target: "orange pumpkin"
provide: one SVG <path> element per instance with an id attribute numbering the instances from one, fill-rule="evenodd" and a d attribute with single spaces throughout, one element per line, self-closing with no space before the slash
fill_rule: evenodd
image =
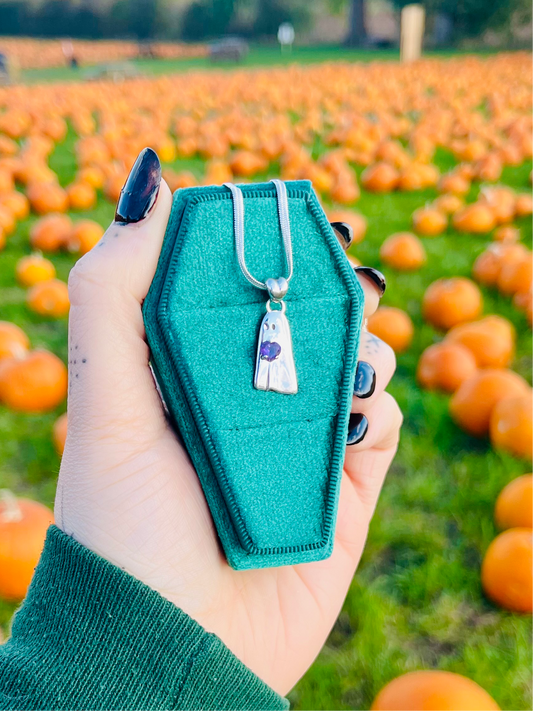
<path id="1" fill-rule="evenodd" d="M 399 179 L 399 174 L 396 168 L 385 162 L 379 162 L 365 168 L 361 176 L 361 183 L 367 191 L 379 193 L 384 193 L 393 191 L 397 186 Z"/>
<path id="2" fill-rule="evenodd" d="M 206 185 L 220 185 L 226 182 L 231 182 L 233 179 L 233 175 L 229 166 L 225 160 L 215 159 L 208 162 L 206 166 L 206 172 L 204 181 Z M 189 186 L 182 184 L 184 179 L 177 174 L 174 183 L 176 189 Z M 191 173 L 186 179 L 194 181 L 192 185 L 196 184 L 194 177 Z"/>
<path id="3" fill-rule="evenodd" d="M 67 413 L 64 413 L 58 418 L 54 424 L 53 429 L 53 440 L 54 446 L 57 452 L 61 456 L 63 455 L 67 435 L 68 419 Z"/>
<path id="4" fill-rule="evenodd" d="M 499 273 L 497 281 L 497 287 L 500 292 L 505 295 L 511 295 L 528 292 L 532 288 L 533 268 L 531 254 L 523 259 L 511 262 L 503 265 Z"/>
<path id="5" fill-rule="evenodd" d="M 268 166 L 268 161 L 262 156 L 252 151 L 244 150 L 240 150 L 234 154 L 230 162 L 230 167 L 233 174 L 237 176 L 247 177 L 251 177 L 266 170 Z"/>
<path id="6" fill-rule="evenodd" d="M 120 194 L 125 182 L 125 176 L 121 173 L 114 173 L 109 176 L 106 181 L 104 187 L 104 193 L 107 199 L 113 203 L 117 202 L 120 196 Z"/>
<path id="7" fill-rule="evenodd" d="M 383 263 L 399 271 L 414 271 L 420 268 L 426 261 L 426 255 L 425 250 L 421 242 L 413 233 L 407 232 L 392 234 L 382 244 L 380 250 L 380 258 Z"/>
<path id="8" fill-rule="evenodd" d="M 510 370 L 487 369 L 479 371 L 463 382 L 450 400 L 450 413 L 455 422 L 468 433 L 477 437 L 482 437 L 489 433 L 490 419 L 493 411 L 498 402 L 506 398 L 527 394 L 529 387 L 526 381 L 522 377 Z"/>
<path id="9" fill-rule="evenodd" d="M 358 212 L 350 210 L 333 210 L 328 213 L 328 220 L 331 222 L 344 222 L 350 225 L 353 230 L 353 237 L 352 244 L 360 243 L 364 239 L 367 229 L 367 222 L 364 216 Z"/>
<path id="10" fill-rule="evenodd" d="M 401 172 L 396 186 L 399 191 L 415 191 L 423 189 L 427 186 L 427 177 L 421 165 L 411 163 L 405 167 Z"/>
<path id="11" fill-rule="evenodd" d="M 29 308 L 34 312 L 43 316 L 58 318 L 64 316 L 68 313 L 70 306 L 67 284 L 57 279 L 51 279 L 37 283 L 28 291 L 27 298 L 27 303 Z"/>
<path id="12" fill-rule="evenodd" d="M 457 157 L 464 161 L 475 161 L 480 159 L 487 154 L 487 148 L 485 142 L 479 139 L 472 138 L 462 144 L 459 150 L 454 151 Z"/>
<path id="13" fill-rule="evenodd" d="M 12 192 L 14 189 L 14 183 L 13 178 L 11 172 L 5 169 L 0 169 L 0 195 Z"/>
<path id="14" fill-rule="evenodd" d="M 380 306 L 375 313 L 370 316 L 367 323 L 368 331 L 372 333 L 390 345 L 393 350 L 397 353 L 403 352 L 409 348 L 414 334 L 414 326 L 408 314 L 404 311 L 398 308 L 385 306 Z"/>
<path id="15" fill-rule="evenodd" d="M 51 214 L 38 220 L 32 227 L 30 233 L 30 243 L 33 249 L 51 252 L 57 251 L 66 244 L 72 229 L 72 221 L 67 215 Z"/>
<path id="16" fill-rule="evenodd" d="M 0 135 L 0 154 L 7 156 L 13 156 L 18 153 L 19 147 L 17 143 L 13 140 L 4 135 Z"/>
<path id="17" fill-rule="evenodd" d="M 99 189 L 103 188 L 105 180 L 105 175 L 101 168 L 94 164 L 92 165 L 87 165 L 80 170 L 78 174 L 78 182 L 90 185 L 95 189 Z"/>
<path id="18" fill-rule="evenodd" d="M 50 509 L 36 501 L 28 499 L 15 497 L 12 493 L 5 490 L 0 490 L 0 597 L 6 600 L 21 601 L 25 596 L 43 548 L 47 529 L 54 521 L 53 513 Z"/>
<path id="19" fill-rule="evenodd" d="M 53 354 L 45 350 L 36 350 L 19 359 L 7 360 L 5 365 L 0 371 L 0 399 L 6 406 L 19 411 L 38 413 L 52 410 L 65 400 L 67 393 L 67 369 L 61 360 Z"/>
<path id="20" fill-rule="evenodd" d="M 440 278 L 429 286 L 424 294 L 422 302 L 422 315 L 426 321 L 438 329 L 447 330 L 458 324 L 478 318 L 482 312 L 483 302 L 481 292 L 475 283 L 465 277 Z"/>
<path id="21" fill-rule="evenodd" d="M 458 343 L 468 348 L 473 355 L 479 368 L 506 368 L 510 363 L 514 355 L 515 339 L 515 331 L 513 325 L 506 319 L 497 315 L 490 315 L 479 320 L 456 325 L 446 333 L 445 341 L 449 343 Z"/>
<path id="22" fill-rule="evenodd" d="M 494 241 L 505 242 L 518 242 L 520 239 L 520 229 L 513 225 L 507 224 L 499 226 L 494 232 L 493 237 Z"/>
<path id="23" fill-rule="evenodd" d="M 162 140 L 157 143 L 156 150 L 161 161 L 161 162 L 166 163 L 173 162 L 176 158 L 176 146 L 173 140 L 165 136 Z"/>
<path id="24" fill-rule="evenodd" d="M 495 153 L 491 153 L 477 161 L 475 166 L 476 178 L 481 181 L 494 182 L 500 179 L 503 167 L 501 159 L 499 155 Z"/>
<path id="25" fill-rule="evenodd" d="M 533 211 L 533 200 L 531 194 L 521 194 L 516 197 L 515 206 L 515 213 L 517 217 L 526 217 L 531 215 Z"/>
<path id="26" fill-rule="evenodd" d="M 469 349 L 459 343 L 451 343 L 441 342 L 430 346 L 423 352 L 419 360 L 417 370 L 417 380 L 421 387 L 428 390 L 439 390 L 451 393 L 455 392 L 462 383 L 476 372 L 477 368 L 476 361 Z"/>
<path id="27" fill-rule="evenodd" d="M 11 358 L 21 358 L 25 356 L 29 348 L 29 339 L 24 331 L 13 323 L 6 321 L 0 321 L 0 360 Z"/>
<path id="28" fill-rule="evenodd" d="M 496 502 L 494 515 L 496 526 L 502 530 L 519 527 L 529 528 L 533 528 L 533 475 L 530 473 L 518 477 L 509 482 L 500 493 Z"/>
<path id="29" fill-rule="evenodd" d="M 433 204 L 436 209 L 445 214 L 449 215 L 453 214 L 463 207 L 465 201 L 460 197 L 452 193 L 445 193 L 436 199 Z"/>
<path id="30" fill-rule="evenodd" d="M 57 212 L 61 213 L 66 212 L 69 206 L 69 201 L 67 193 L 60 185 L 53 182 L 46 182 L 32 184 L 28 189 L 27 195 L 33 210 L 38 214 L 42 215 Z"/>
<path id="31" fill-rule="evenodd" d="M 21 258 L 17 263 L 16 268 L 16 277 L 18 282 L 23 286 L 30 287 L 39 282 L 49 280 L 54 278 L 56 274 L 55 268 L 53 264 L 39 253 L 35 253 Z"/>
<path id="32" fill-rule="evenodd" d="M 438 190 L 442 193 L 452 193 L 461 196 L 466 195 L 470 189 L 470 182 L 464 177 L 457 173 L 452 172 L 443 175 L 438 184 Z"/>
<path id="33" fill-rule="evenodd" d="M 495 286 L 500 270 L 500 260 L 494 250 L 487 249 L 477 257 L 472 267 L 472 275 L 477 282 L 486 286 Z"/>
<path id="34" fill-rule="evenodd" d="M 0 228 L 5 236 L 12 234 L 15 230 L 16 226 L 16 220 L 13 212 L 4 205 L 0 204 Z"/>
<path id="35" fill-rule="evenodd" d="M 89 210 L 95 206 L 97 198 L 96 192 L 93 186 L 86 182 L 78 182 L 70 185 L 66 190 L 68 197 L 70 209 L 75 210 Z"/>
<path id="36" fill-rule="evenodd" d="M 516 308 L 520 310 L 527 311 L 530 306 L 533 296 L 532 289 L 527 292 L 519 292 L 514 295 L 513 300 L 513 304 Z"/>
<path id="37" fill-rule="evenodd" d="M 484 188 L 481 192 L 479 200 L 481 204 L 488 206 L 493 213 L 496 223 L 499 224 L 512 221 L 515 214 L 516 204 L 516 197 L 514 191 L 510 188 L 506 186 L 492 186 Z"/>
<path id="38" fill-rule="evenodd" d="M 452 220 L 453 227 L 460 232 L 479 234 L 484 234 L 494 229 L 496 222 L 493 212 L 488 205 L 477 202 L 466 206 L 454 214 Z"/>
<path id="39" fill-rule="evenodd" d="M 486 286 L 496 286 L 500 272 L 504 266 L 513 262 L 518 262 L 523 260 L 529 253 L 526 247 L 520 243 L 499 243 L 490 245 L 487 249 L 478 256 L 473 265 L 472 273 L 476 281 Z"/>
<path id="40" fill-rule="evenodd" d="M 514 397 L 503 398 L 495 405 L 490 418 L 490 438 L 494 447 L 511 453 L 518 457 L 532 460 L 533 434 L 532 409 L 533 405 L 531 390 L 527 393 Z"/>
<path id="41" fill-rule="evenodd" d="M 79 252 L 83 255 L 89 251 L 97 244 L 104 234 L 104 230 L 102 226 L 95 221 L 86 219 L 88 220 L 81 220 L 75 223 L 67 241 L 67 249 L 72 252 Z"/>
<path id="42" fill-rule="evenodd" d="M 412 216 L 413 227 L 418 234 L 425 236 L 435 236 L 440 234 L 446 230 L 448 223 L 448 219 L 446 215 L 438 209 L 430 205 L 425 207 L 419 208 L 415 210 Z"/>
<path id="43" fill-rule="evenodd" d="M 12 213 L 16 220 L 22 220 L 29 216 L 30 206 L 27 198 L 22 192 L 14 191 L 1 196 L 0 197 L 0 206 L 4 207 Z"/>
<path id="44" fill-rule="evenodd" d="M 330 196 L 333 201 L 340 204 L 353 204 L 360 198 L 360 191 L 357 183 L 353 180 L 336 180 L 330 191 Z M 323 185 L 318 184 L 316 179 L 312 181 L 315 188 L 318 192 L 328 192 L 327 187 Z"/>
<path id="45" fill-rule="evenodd" d="M 421 670 L 407 673 L 389 682 L 378 694 L 371 706 L 371 711 L 444 711 L 496 711 L 500 708 L 488 693 L 473 681 L 463 676 L 451 672 L 438 670 Z"/>
<path id="46" fill-rule="evenodd" d="M 497 605 L 508 610 L 524 613 L 532 613 L 532 530 L 528 528 L 512 528 L 498 535 L 492 542 L 486 552 L 483 562 L 481 572 L 482 585 L 486 595 Z"/>

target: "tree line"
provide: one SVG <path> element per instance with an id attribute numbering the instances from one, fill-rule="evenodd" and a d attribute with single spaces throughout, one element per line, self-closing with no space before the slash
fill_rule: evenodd
<path id="1" fill-rule="evenodd" d="M 90 0 L 43 0 L 39 3 L 23 0 L 0 0 L 0 36 L 28 36 L 48 38 L 69 37 L 87 39 L 137 39 L 141 41 L 153 38 L 197 41 L 217 37 L 229 32 L 249 37 L 262 37 L 275 34 L 281 22 L 290 21 L 301 29 L 310 25 L 311 13 L 306 0 L 194 0 L 179 13 L 173 11 L 171 3 L 160 0 L 115 0 L 100 6 Z M 244 6 L 246 21 L 240 21 L 237 13 L 238 5 Z"/>
<path id="2" fill-rule="evenodd" d="M 193 0 L 180 12 L 173 11 L 173 3 L 165 0 L 113 0 L 101 5 L 91 0 L 42 0 L 36 4 L 34 0 L 0 0 L 0 36 L 67 37 L 94 39 L 130 38 L 142 41 L 154 38 L 199 41 L 231 33 L 250 38 L 274 37 L 281 22 L 291 21 L 297 30 L 305 30 L 312 25 L 316 5 L 308 0 Z M 507 30 L 514 24 L 531 21 L 531 0 L 420 0 L 425 7 L 430 28 L 436 17 L 445 19 L 449 26 L 449 40 L 451 44 L 466 38 L 479 37 L 486 29 Z M 354 45 L 368 42 L 365 26 L 365 11 L 373 0 L 324 0 L 332 13 L 349 9 L 348 43 Z M 393 6 L 398 10 L 413 0 L 392 0 Z"/>
<path id="3" fill-rule="evenodd" d="M 453 44 L 465 39 L 480 37 L 486 30 L 493 29 L 501 31 L 510 31 L 515 26 L 529 24 L 533 19 L 533 0 L 391 0 L 393 6 L 399 10 L 413 2 L 417 2 L 425 7 L 427 19 L 427 27 L 433 28 L 437 20 L 448 25 L 448 42 Z M 340 6 L 349 1 L 350 6 L 350 26 L 348 36 L 348 43 L 354 45 L 364 44 L 368 39 L 365 19 L 365 15 L 371 0 L 329 0 L 333 5 Z"/>

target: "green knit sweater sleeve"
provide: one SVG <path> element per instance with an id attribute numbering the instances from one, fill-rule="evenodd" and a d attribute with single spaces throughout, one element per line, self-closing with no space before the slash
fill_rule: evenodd
<path id="1" fill-rule="evenodd" d="M 287 709 L 290 705 L 258 678 L 234 656 L 216 636 L 208 633 L 186 614 L 147 586 L 78 543 L 53 525 L 49 530 L 44 550 L 25 601 L 14 617 L 11 637 L 0 649 L 0 709 L 22 711 L 28 709 L 155 710 L 186 709 L 235 709 L 252 710 Z"/>

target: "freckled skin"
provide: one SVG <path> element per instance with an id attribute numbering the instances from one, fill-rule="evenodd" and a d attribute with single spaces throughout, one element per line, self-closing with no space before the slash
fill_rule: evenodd
<path id="1" fill-rule="evenodd" d="M 365 345 L 364 349 L 366 353 L 370 355 L 374 355 L 378 352 L 380 345 L 380 341 L 377 337 L 372 334 L 369 334 L 369 338 Z"/>

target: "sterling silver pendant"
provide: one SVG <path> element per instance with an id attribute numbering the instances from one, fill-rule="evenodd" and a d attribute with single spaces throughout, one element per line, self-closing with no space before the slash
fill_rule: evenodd
<path id="1" fill-rule="evenodd" d="M 244 251 L 244 205 L 243 194 L 240 188 L 231 183 L 223 183 L 231 191 L 233 202 L 235 243 L 238 262 L 243 275 L 253 286 L 267 291 L 270 298 L 266 305 L 267 312 L 262 321 L 258 341 L 254 379 L 254 387 L 259 390 L 277 392 L 283 394 L 295 394 L 298 390 L 298 386 L 293 354 L 292 340 L 289 324 L 285 314 L 286 306 L 283 299 L 287 292 L 293 273 L 293 262 L 287 190 L 284 181 L 273 179 L 276 190 L 279 218 L 288 269 L 288 277 L 270 278 L 263 283 L 252 276 L 246 265 Z M 272 304 L 278 304 L 279 308 L 272 309 Z"/>
<path id="2" fill-rule="evenodd" d="M 286 292 L 288 285 L 285 279 L 281 278 L 277 280 L 269 279 L 266 283 L 272 302 L 280 304 L 281 308 L 273 310 L 269 301 L 266 306 L 267 311 L 261 323 L 258 341 L 254 382 L 254 387 L 259 390 L 270 391 L 286 394 L 295 394 L 298 390 L 298 385 L 294 360 L 291 333 L 289 323 L 285 315 L 286 306 L 282 299 Z"/>

